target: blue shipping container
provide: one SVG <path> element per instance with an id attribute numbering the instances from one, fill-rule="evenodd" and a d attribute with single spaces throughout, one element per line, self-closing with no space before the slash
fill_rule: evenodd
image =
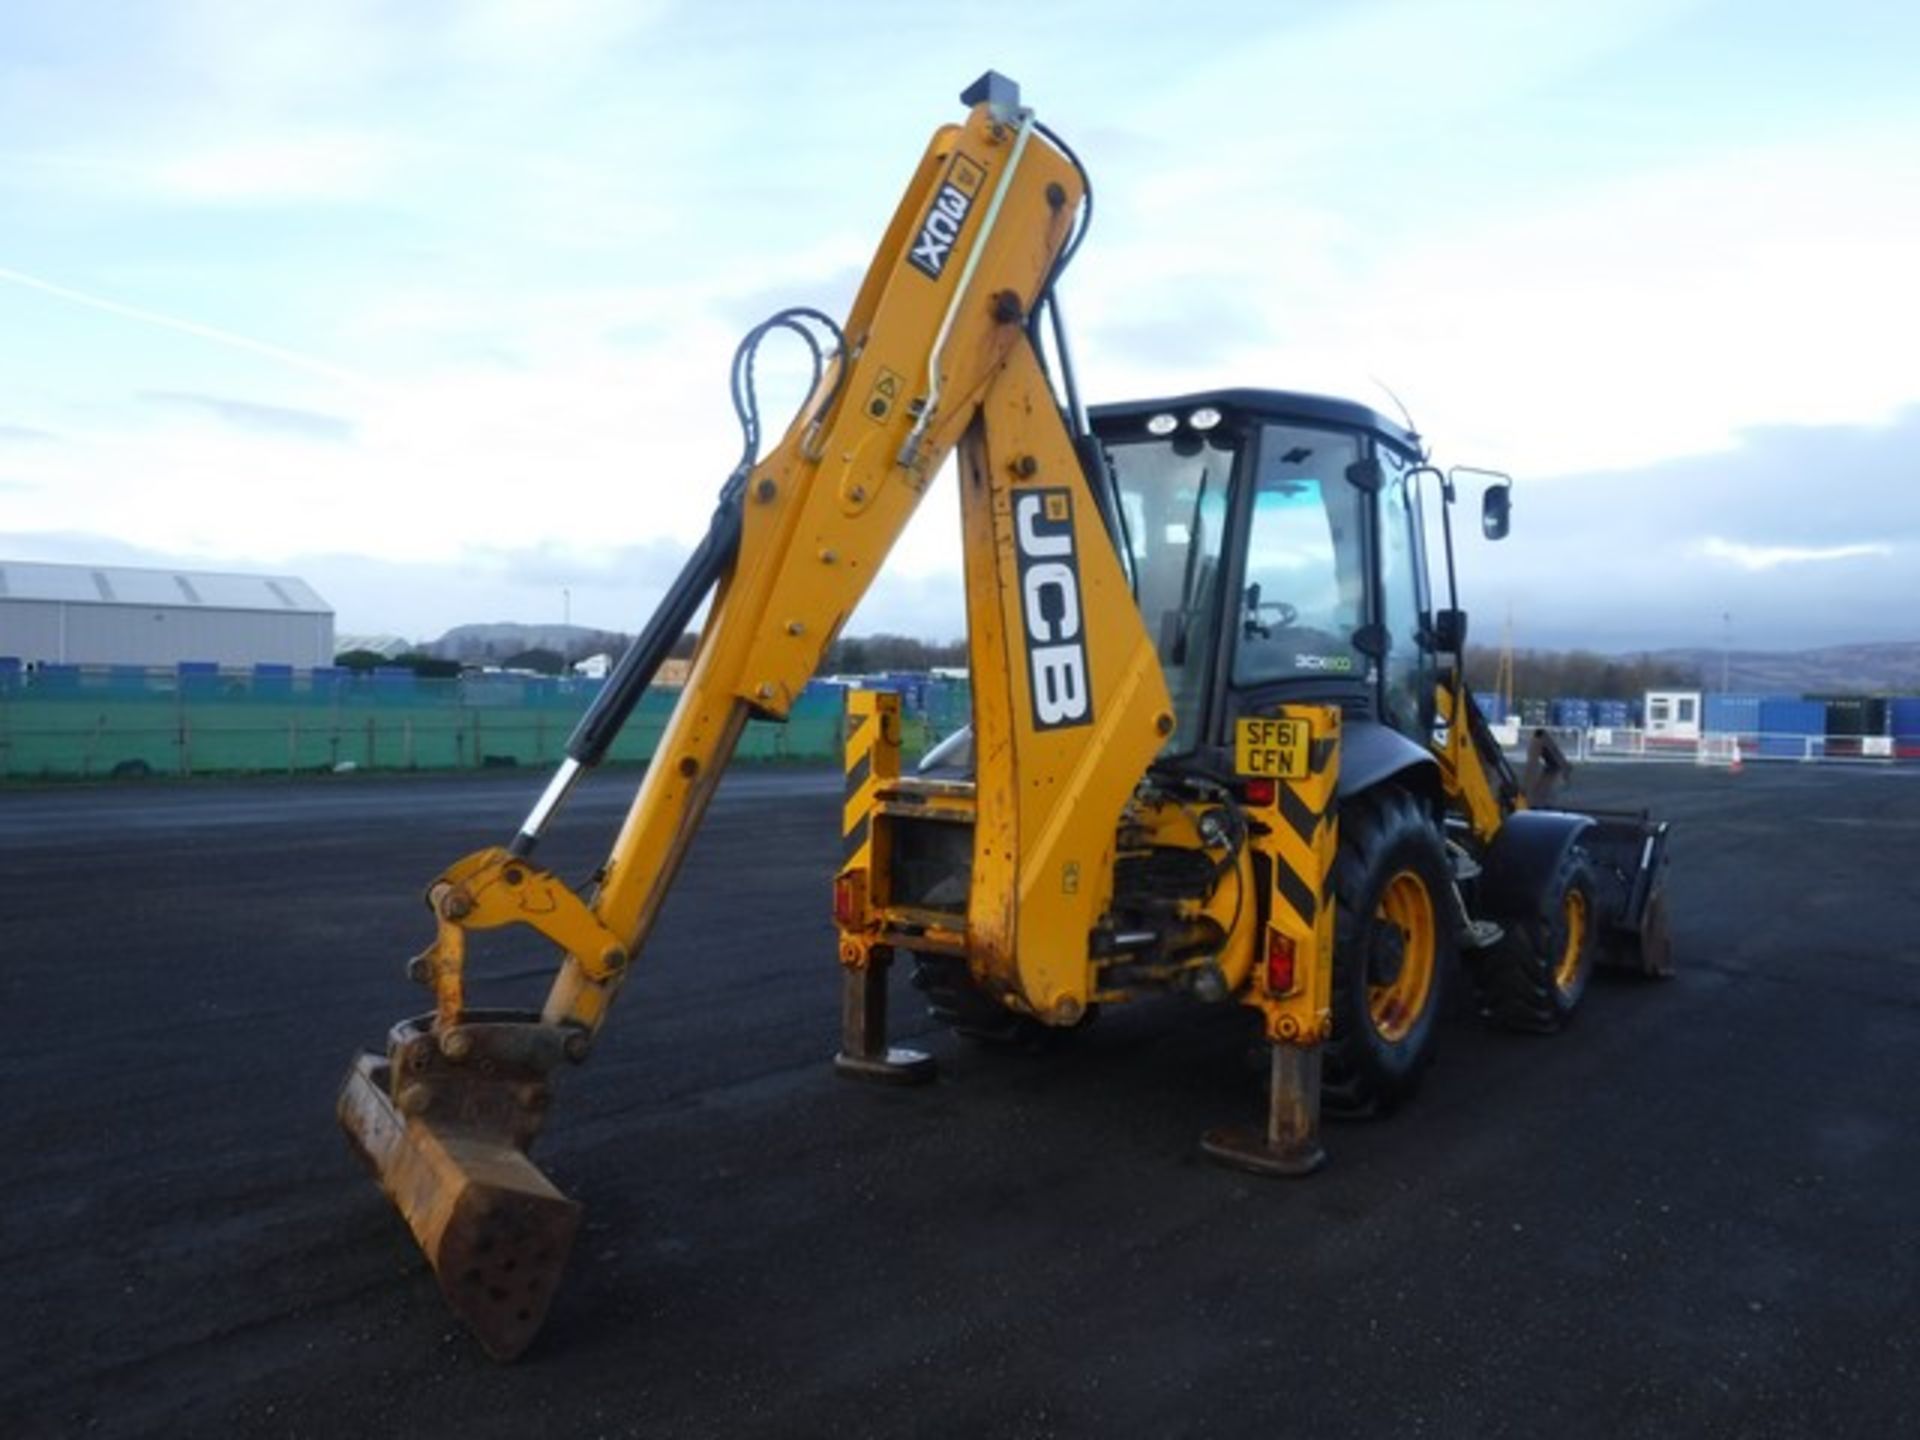
<path id="1" fill-rule="evenodd" d="M 1752 736 L 1761 733 L 1760 712 L 1765 697 L 1755 694 L 1736 694 L 1708 693 L 1704 698 L 1704 729 L 1707 733 Z M 1791 699 L 1795 697 L 1770 697 L 1778 699 Z"/>
<path id="2" fill-rule="evenodd" d="M 255 663 L 252 670 L 251 689 L 253 693 L 282 695 L 291 693 L 293 684 L 293 666 L 284 664 Z"/>
<path id="3" fill-rule="evenodd" d="M 77 664 L 57 663 L 42 663 L 33 671 L 33 682 L 36 689 L 61 690 L 78 690 L 80 681 L 80 668 Z"/>
<path id="4" fill-rule="evenodd" d="M 1827 722 L 1824 702 L 1781 698 L 1763 698 L 1759 707 L 1760 753 L 1763 757 L 1801 759 L 1808 753 L 1807 737 L 1817 737 L 1824 741 Z"/>
<path id="5" fill-rule="evenodd" d="M 1901 758 L 1920 758 L 1920 698 L 1908 697 L 1896 697 L 1889 702 L 1889 729 L 1894 738 L 1895 755 Z"/>

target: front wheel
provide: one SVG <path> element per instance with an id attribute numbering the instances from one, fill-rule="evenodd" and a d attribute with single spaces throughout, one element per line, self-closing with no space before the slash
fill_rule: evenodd
<path id="1" fill-rule="evenodd" d="M 1587 989 L 1597 958 L 1598 930 L 1594 883 L 1586 853 L 1576 844 L 1568 849 L 1532 914 L 1506 921 L 1506 935 L 1486 956 L 1481 967 L 1482 996 L 1489 1016 L 1509 1029 L 1551 1034 L 1567 1024 Z"/>
<path id="2" fill-rule="evenodd" d="M 1443 840 L 1433 819 L 1410 793 L 1391 786 L 1360 795 L 1341 809 L 1339 847 L 1333 874 L 1336 926 L 1332 1004 L 1333 1033 L 1325 1051 L 1323 1097 L 1332 1108 L 1347 1114 L 1385 1114 L 1412 1096 L 1435 1050 L 1438 1013 L 1454 950 L 1448 871 Z"/>

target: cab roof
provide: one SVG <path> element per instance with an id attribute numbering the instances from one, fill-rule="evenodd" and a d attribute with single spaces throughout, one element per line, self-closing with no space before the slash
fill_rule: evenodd
<path id="1" fill-rule="evenodd" d="M 1232 416 L 1284 422 L 1288 421 L 1368 432 L 1417 459 L 1423 450 L 1418 435 L 1357 401 L 1308 393 L 1249 388 L 1230 388 L 1170 397 L 1096 405 L 1087 412 L 1095 431 L 1106 438 L 1168 410 L 1182 415 L 1208 405 Z"/>

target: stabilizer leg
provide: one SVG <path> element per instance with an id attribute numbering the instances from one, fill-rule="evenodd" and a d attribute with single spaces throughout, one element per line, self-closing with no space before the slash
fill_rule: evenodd
<path id="1" fill-rule="evenodd" d="M 1202 1139 L 1203 1152 L 1217 1161 L 1254 1173 L 1272 1176 L 1305 1176 L 1323 1167 L 1327 1156 L 1320 1140 L 1321 1045 L 1306 1046 L 1277 1042 L 1271 1045 L 1268 1125 L 1264 1133 L 1241 1128 L 1209 1131 Z"/>
<path id="2" fill-rule="evenodd" d="M 883 947 L 873 947 L 861 965 L 843 967 L 843 1033 L 841 1049 L 833 1061 L 837 1072 L 849 1078 L 904 1085 L 927 1083 L 934 1078 L 936 1067 L 933 1056 L 918 1050 L 889 1046 L 887 1038 L 888 977 L 892 955 Z"/>

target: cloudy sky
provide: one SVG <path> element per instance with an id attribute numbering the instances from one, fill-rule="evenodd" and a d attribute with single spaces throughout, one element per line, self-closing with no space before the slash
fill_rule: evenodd
<path id="1" fill-rule="evenodd" d="M 0 9 L 0 557 L 283 571 L 306 577 L 335 605 L 340 630 L 429 637 L 459 621 L 516 619 L 637 628 L 705 520 L 737 445 L 725 382 L 739 332 L 781 303 L 843 310 L 931 128 L 958 115 L 957 90 L 991 65 L 1082 152 L 1099 196 L 1095 229 L 1063 292 L 1086 389 L 1098 400 L 1242 383 L 1343 393 L 1390 410 L 1378 380 L 1402 397 L 1442 461 L 1500 466 L 1519 477 L 1512 539 L 1465 546 L 1466 596 L 1484 637 L 1511 612 L 1519 644 L 1721 644 L 1753 649 L 1920 636 L 1920 8 L 1872 1 L 1272 0 L 1237 7 L 976 1 L 963 7 L 654 0 L 316 0 L 276 6 L 209 0 L 135 6 L 71 0 Z M 961 630 L 954 498 L 938 486 L 853 629 Z"/>

